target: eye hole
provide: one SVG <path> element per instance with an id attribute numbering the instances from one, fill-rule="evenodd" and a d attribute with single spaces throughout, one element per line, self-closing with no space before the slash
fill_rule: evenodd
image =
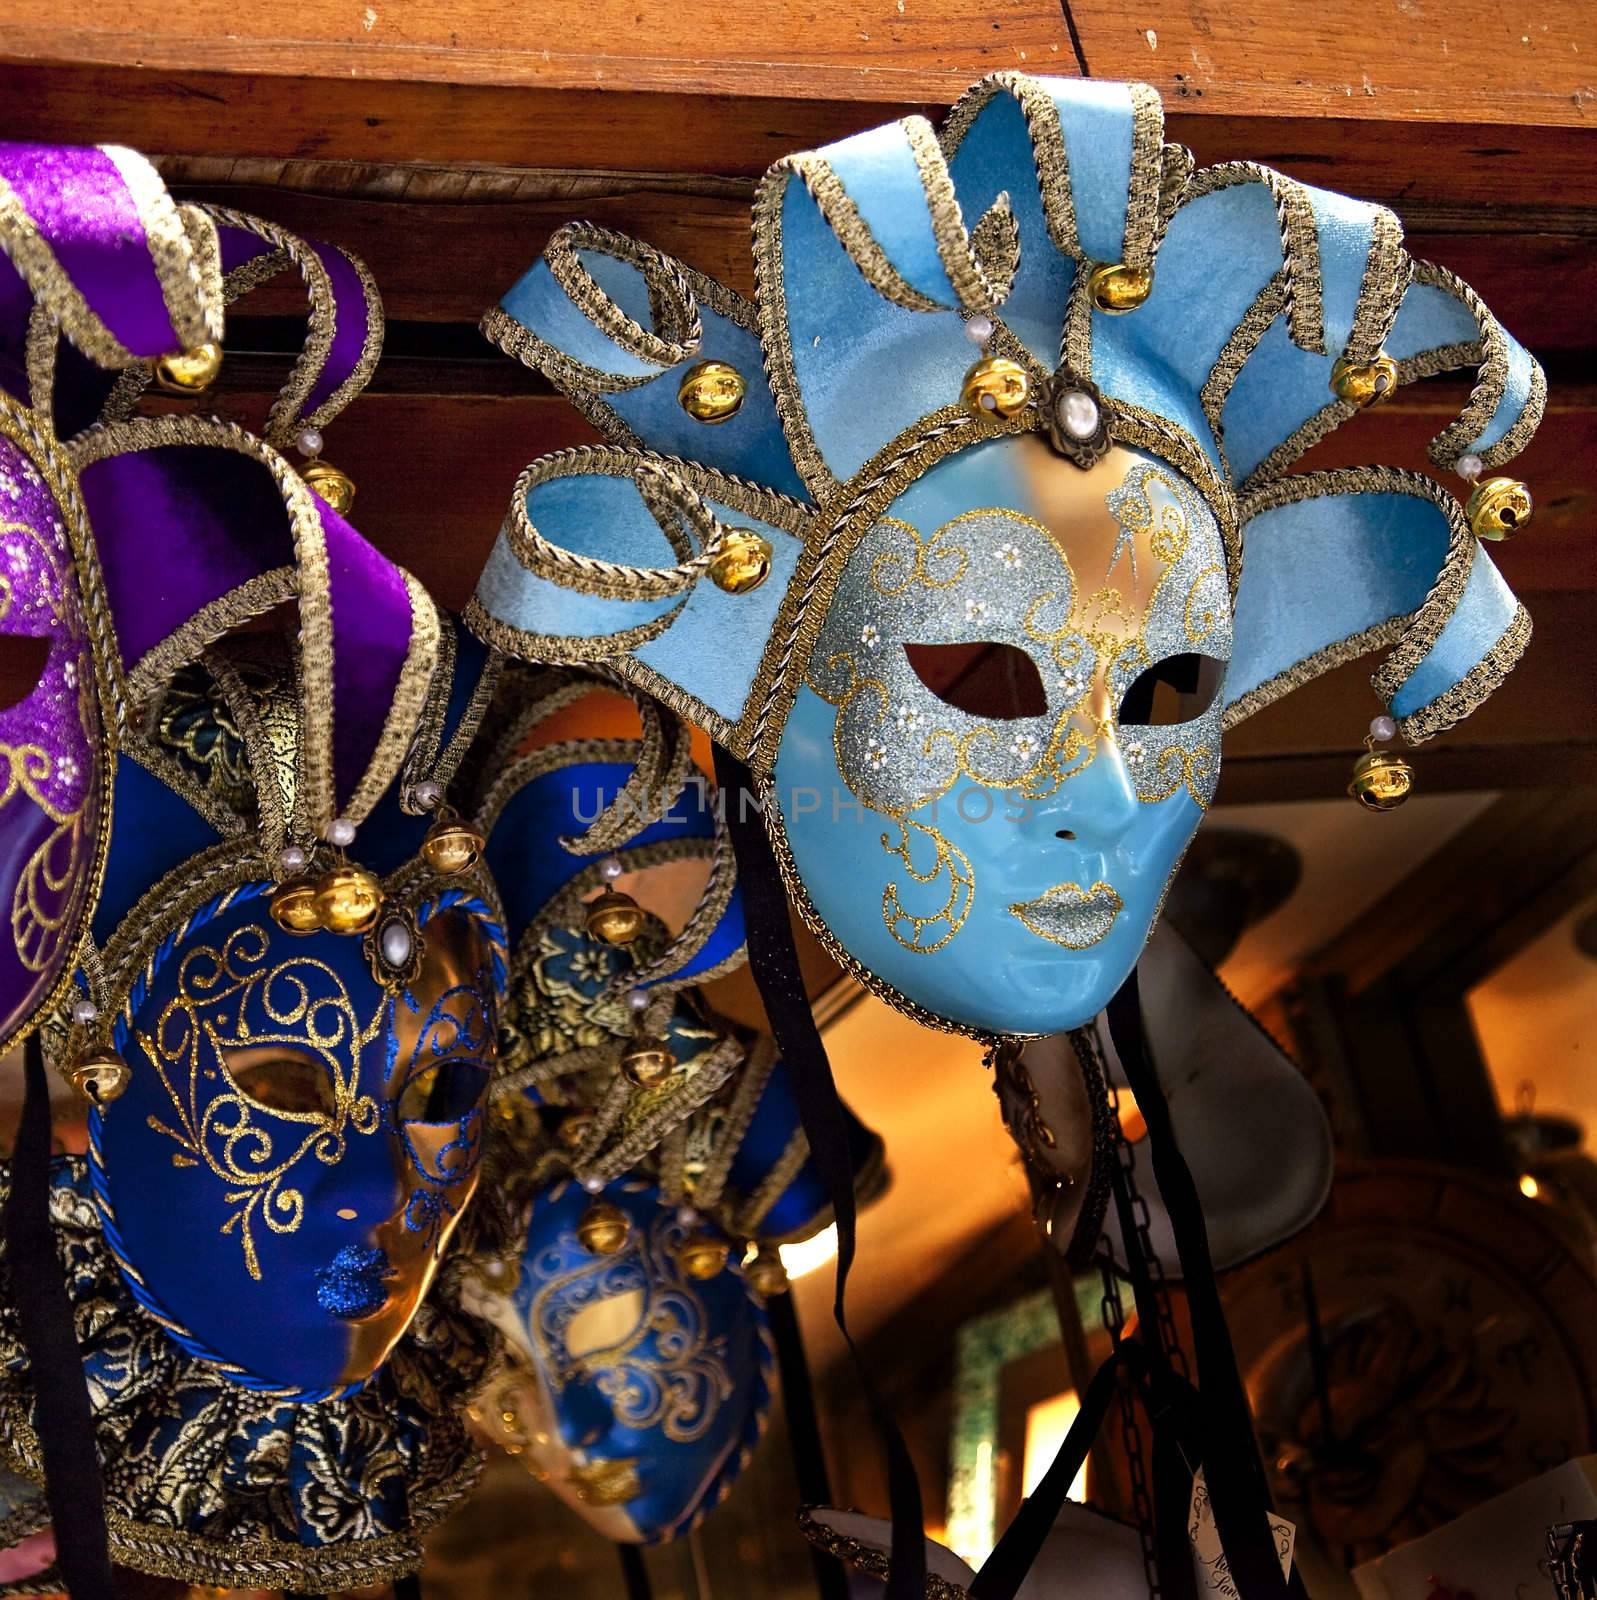
<path id="1" fill-rule="evenodd" d="M 955 644 L 904 643 L 905 655 L 920 681 L 942 701 L 970 715 L 992 720 L 1012 720 L 1043 715 L 1048 709 L 1047 697 L 1037 665 L 1026 652 L 1003 642 L 979 642 Z"/>
<path id="2" fill-rule="evenodd" d="M 228 1068 L 239 1089 L 256 1104 L 271 1111 L 334 1117 L 337 1105 L 327 1069 L 321 1058 L 277 1044 L 229 1050 L 226 1054 Z"/>
<path id="3" fill-rule="evenodd" d="M 19 703 L 37 687 L 49 657 L 50 640 L 43 636 L 0 634 L 0 710 L 6 710 Z"/>
<path id="4" fill-rule="evenodd" d="M 1190 721 L 1209 708 L 1219 690 L 1225 664 L 1208 656 L 1188 652 L 1170 656 L 1146 669 L 1124 692 L 1119 713 L 1120 726 L 1170 726 Z"/>
<path id="5" fill-rule="evenodd" d="M 410 1078 L 401 1095 L 397 1109 L 398 1119 L 405 1122 L 444 1124 L 460 1121 L 479 1105 L 488 1088 L 489 1070 L 478 1061 L 461 1059 L 442 1062 L 427 1067 Z"/>

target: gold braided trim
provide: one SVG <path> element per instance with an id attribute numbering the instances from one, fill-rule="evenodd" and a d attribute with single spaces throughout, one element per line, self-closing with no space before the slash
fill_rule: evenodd
<path id="1" fill-rule="evenodd" d="M 608 599 L 644 600 L 686 596 L 718 555 L 728 530 L 703 502 L 707 497 L 801 537 L 808 519 L 808 508 L 777 492 L 676 457 L 627 451 L 611 446 L 579 446 L 544 456 L 523 470 L 515 485 L 502 537 L 519 563 L 533 573 L 574 592 Z M 680 559 L 674 567 L 640 567 L 613 562 L 561 547 L 544 538 L 527 514 L 528 492 L 558 478 L 589 475 L 631 479 L 644 505 Z M 669 623 L 680 606 L 653 622 Z M 699 549 L 693 554 L 688 530 L 698 537 Z"/>
<path id="2" fill-rule="evenodd" d="M 991 314 L 1007 295 L 1019 263 L 1019 232 L 1006 194 L 1000 194 L 976 225 L 991 255 L 985 262 L 975 247 L 974 237 L 965 225 L 946 158 L 931 124 L 921 116 L 901 118 L 899 125 L 910 148 L 923 189 L 933 237 L 941 265 L 961 308 L 972 313 Z"/>
<path id="3" fill-rule="evenodd" d="M 1230 470 L 1224 448 L 1223 414 L 1226 402 L 1236 379 L 1269 328 L 1286 309 L 1288 293 L 1286 274 L 1283 268 L 1266 284 L 1225 342 L 1200 391 L 1200 405 L 1209 424 L 1228 477 Z"/>
<path id="4" fill-rule="evenodd" d="M 498 773 L 476 808 L 474 823 L 485 834 L 491 833 L 498 823 L 506 806 L 526 784 L 569 765 L 581 763 L 596 763 L 633 765 L 640 759 L 641 741 L 623 738 L 562 740 L 542 746 L 517 759 Z"/>
<path id="5" fill-rule="evenodd" d="M 794 1132 L 737 1217 L 735 1231 L 747 1237 L 755 1234 L 772 1208 L 797 1177 L 810 1155 L 809 1145 L 802 1127 Z"/>
<path id="6" fill-rule="evenodd" d="M 952 107 L 943 123 L 940 138 L 945 155 L 951 162 L 978 117 L 998 94 L 1005 93 L 1015 99 L 1024 117 L 1032 146 L 1047 232 L 1059 252 L 1077 261 L 1084 259 L 1077 227 L 1063 134 L 1056 103 L 1037 80 L 1020 72 L 1007 71 L 989 75 L 966 91 Z"/>
<path id="7" fill-rule="evenodd" d="M 732 1163 L 743 1141 L 778 1059 L 775 1041 L 768 1035 L 760 1034 L 754 1039 L 714 1140 L 711 1152 L 693 1183 L 693 1201 L 700 1210 L 711 1211 L 720 1205 Z"/>
<path id="8" fill-rule="evenodd" d="M 106 368 L 124 367 L 137 359 L 102 322 L 56 260 L 53 250 L 38 230 L 14 189 L 0 176 L 0 246 L 39 303 L 47 308 L 76 347 L 92 360 Z"/>
<path id="9" fill-rule="evenodd" d="M 805 1507 L 796 1514 L 800 1530 L 812 1545 L 861 1572 L 885 1582 L 890 1572 L 889 1553 L 842 1533 L 817 1519 L 814 1513 L 829 1508 Z M 923 1600 L 970 1600 L 970 1591 L 929 1571 L 924 1578 Z"/>
<path id="10" fill-rule="evenodd" d="M 190 415 L 171 415 L 156 417 L 134 417 L 124 422 L 92 428 L 72 442 L 72 456 L 78 471 L 113 454 L 175 445 L 202 445 L 232 450 L 260 463 L 270 473 L 282 498 L 296 554 L 297 577 L 294 588 L 299 608 L 298 667 L 303 703 L 319 707 L 332 707 L 333 631 L 325 539 L 316 496 L 275 448 L 234 424 Z M 304 719 L 300 744 L 300 769 L 297 792 L 304 819 L 319 836 L 334 816 L 334 798 L 331 715 Z"/>
<path id="11" fill-rule="evenodd" d="M 1412 263 L 1403 246 L 1403 228 L 1397 216 L 1382 206 L 1372 208 L 1372 236 L 1350 331 L 1342 353 L 1349 362 L 1370 363 L 1380 354 L 1411 281 Z"/>
<path id="12" fill-rule="evenodd" d="M 361 285 L 365 311 L 365 329 L 361 352 L 353 369 L 325 400 L 303 421 L 307 426 L 321 428 L 334 418 L 367 386 L 380 360 L 385 336 L 385 314 L 380 292 L 375 280 L 363 260 L 340 246 L 338 250 L 355 273 Z"/>
<path id="13" fill-rule="evenodd" d="M 1127 85 L 1132 100 L 1133 146 L 1120 262 L 1132 267 L 1151 268 L 1161 229 L 1161 191 L 1164 180 L 1163 114 L 1161 96 L 1150 85 L 1138 82 Z"/>
<path id="14" fill-rule="evenodd" d="M 119 755 L 132 760 L 179 796 L 226 840 L 246 833 L 246 821 L 215 796 L 172 756 L 144 736 L 130 731 L 125 735 Z"/>
<path id="15" fill-rule="evenodd" d="M 364 820 L 383 795 L 401 767 L 425 709 L 439 651 L 439 614 L 428 592 L 407 570 L 398 569 L 406 587 L 411 612 L 411 631 L 406 653 L 378 742 L 355 789 L 341 814 L 356 824 Z"/>
<path id="16" fill-rule="evenodd" d="M 1304 187 L 1269 168 L 1255 163 L 1238 161 L 1219 164 L 1192 173 L 1178 206 L 1179 210 L 1208 194 L 1242 183 L 1259 183 L 1267 189 L 1275 203 L 1280 231 L 1289 333 L 1295 345 L 1312 354 L 1324 354 L 1323 289 L 1316 224 L 1312 204 Z"/>
<path id="17" fill-rule="evenodd" d="M 752 210 L 752 228 L 758 331 L 774 405 L 794 465 L 809 494 L 818 502 L 836 490 L 837 481 L 818 449 L 794 366 L 784 281 L 782 215 L 789 175 L 785 169 L 773 168 L 759 182 Z"/>
<path id="18" fill-rule="evenodd" d="M 263 572 L 205 605 L 170 635 L 147 651 L 128 673 L 129 696 L 139 705 L 152 704 L 182 667 L 194 661 L 211 644 L 252 619 L 268 612 L 296 595 L 296 569 L 286 566 Z"/>
<path id="19" fill-rule="evenodd" d="M 273 249 L 251 258 L 228 273 L 224 283 L 225 298 L 229 305 L 255 289 L 273 280 L 289 267 L 290 258 L 284 249 Z"/>
<path id="20" fill-rule="evenodd" d="M 1448 525 L 1448 548 L 1437 576 L 1421 605 L 1412 614 L 1398 614 L 1345 639 L 1328 644 L 1240 698 L 1225 710 L 1224 725 L 1227 729 L 1324 672 L 1373 650 L 1391 645 L 1391 652 L 1372 675 L 1372 686 L 1382 702 L 1387 704 L 1427 653 L 1456 608 L 1466 586 L 1477 546 L 1455 498 L 1435 481 L 1420 474 L 1382 465 L 1314 473 L 1277 480 L 1243 499 L 1244 526 L 1260 513 L 1278 506 L 1314 499 L 1369 493 L 1400 493 L 1431 502 L 1441 511 Z"/>
<path id="21" fill-rule="evenodd" d="M 558 229 L 547 245 L 543 257 L 556 282 L 594 327 L 630 356 L 668 370 L 695 354 L 702 344 L 702 326 L 695 300 L 674 259 L 630 237 L 587 223 L 575 222 Z M 601 288 L 581 262 L 579 250 L 591 249 L 635 265 L 643 276 L 652 318 L 661 332 L 644 328 Z"/>
<path id="22" fill-rule="evenodd" d="M 1523 606 L 1518 606 L 1508 626 L 1488 653 L 1457 683 L 1428 705 L 1399 720 L 1399 730 L 1408 743 L 1416 745 L 1447 730 L 1468 715 L 1497 689 L 1525 652 L 1532 633 L 1531 619 Z"/>
<path id="23" fill-rule="evenodd" d="M 152 164 L 137 152 L 113 144 L 98 147 L 116 168 L 128 190 L 145 234 L 148 250 L 172 329 L 184 349 L 223 338 L 223 301 L 212 292 L 219 284 L 219 246 L 212 235 L 210 267 L 196 257 L 190 233 L 178 208 Z"/>
<path id="24" fill-rule="evenodd" d="M 1163 149 L 1163 163 L 1161 175 L 1155 248 L 1161 243 L 1170 223 L 1180 206 L 1193 176 L 1196 164 L 1193 154 L 1185 145 L 1166 144 Z"/>
<path id="25" fill-rule="evenodd" d="M 270 738 L 256 697 L 249 693 L 233 660 L 225 651 L 207 649 L 202 658 L 224 698 L 244 744 L 255 791 L 257 819 L 261 848 L 267 858 L 275 859 L 287 842 L 293 796 L 284 783 L 292 781 L 290 774 L 285 780 L 283 759 Z"/>
<path id="26" fill-rule="evenodd" d="M 227 301 L 223 280 L 220 239 L 216 225 L 204 208 L 198 205 L 185 203 L 178 205 L 177 210 L 190 246 L 196 282 L 200 285 L 200 298 L 203 305 L 217 307 L 217 328 L 223 325 Z"/>
<path id="27" fill-rule="evenodd" d="M 44 423 L 47 430 L 53 434 L 54 405 L 53 400 L 54 380 L 61 329 L 47 309 L 38 302 L 30 308 L 24 343 L 24 359 L 28 390 L 28 406 Z"/>
<path id="28" fill-rule="evenodd" d="M 548 717 L 590 694 L 612 688 L 630 695 L 630 687 L 598 669 L 575 670 L 563 667 L 534 667 L 516 657 L 497 652 L 490 658 L 501 664 L 500 683 L 504 693 L 497 693 L 490 710 L 492 733 L 484 748 L 474 754 L 470 769 L 475 784 L 470 792 L 470 808 L 475 817 L 484 795 L 520 757 L 529 734 Z"/>
<path id="29" fill-rule="evenodd" d="M 1090 381 L 1093 369 L 1092 306 L 1090 287 L 1091 274 L 1077 267 L 1072 278 L 1061 327 L 1060 348 L 1061 363 L 1084 380 Z"/>
<path id="30" fill-rule="evenodd" d="M 491 653 L 485 660 L 482 670 L 454 731 L 445 747 L 432 764 L 429 774 L 447 790 L 471 747 L 492 701 L 503 666 L 502 657 Z"/>
<path id="31" fill-rule="evenodd" d="M 603 636 L 586 635 L 578 636 L 548 635 L 520 629 L 491 614 L 474 596 L 461 612 L 461 620 L 485 643 L 502 652 L 530 662 L 569 665 L 592 665 L 611 658 L 631 678 L 643 678 L 627 651 L 665 633 L 680 606 L 659 619 Z"/>
<path id="32" fill-rule="evenodd" d="M 89 792 L 98 795 L 96 831 L 91 850 L 81 926 L 86 927 L 100 893 L 110 841 L 116 754 L 125 732 L 125 686 L 98 559 L 74 471 L 40 414 L 17 403 L 9 394 L 0 389 L 0 435 L 16 445 L 47 487 L 65 529 L 84 613 L 86 635 L 96 682 L 96 700 L 91 740 L 94 771 Z M 69 958 L 27 1017 L 6 1035 L 0 1033 L 0 1055 L 9 1050 L 31 1031 L 34 1018 L 47 1016 L 57 1010 L 71 991 L 75 961 Z"/>

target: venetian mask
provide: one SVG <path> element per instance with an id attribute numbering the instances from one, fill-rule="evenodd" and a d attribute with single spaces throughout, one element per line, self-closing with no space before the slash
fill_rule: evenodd
<path id="1" fill-rule="evenodd" d="M 482 1291 L 474 1307 L 504 1334 L 513 1359 L 505 1375 L 488 1388 L 476 1409 L 498 1439 L 521 1456 L 527 1467 L 602 1535 L 622 1544 L 656 1542 L 681 1535 L 719 1502 L 745 1464 L 764 1427 L 771 1402 L 774 1356 L 763 1308 L 735 1263 L 725 1261 L 706 1277 L 689 1270 L 683 1250 L 694 1231 L 643 1181 L 628 1178 L 595 1195 L 564 1179 L 534 1199 L 516 1282 L 507 1292 Z M 584 1220 L 597 1200 L 614 1209 L 625 1239 L 595 1239 Z"/>
<path id="2" fill-rule="evenodd" d="M 1397 469 L 1292 473 L 1305 449 L 1400 384 L 1455 365 L 1479 365 L 1479 389 L 1430 452 L 1468 479 L 1511 459 L 1533 432 L 1545 391 L 1536 365 L 1455 277 L 1405 256 L 1394 215 L 1241 162 L 1194 173 L 1189 151 L 1163 141 L 1159 98 L 1148 87 L 1000 75 L 973 86 L 939 131 L 913 117 L 777 163 L 754 202 L 754 302 L 630 239 L 573 223 L 483 322 L 488 336 L 562 388 L 612 443 L 543 458 L 524 473 L 466 619 L 483 636 L 530 661 L 594 661 L 697 721 L 752 773 L 790 896 L 850 973 L 919 1020 L 984 1036 L 1051 1034 L 1089 1021 L 1137 962 L 1173 871 L 1216 788 L 1221 730 L 1333 666 L 1380 647 L 1370 739 L 1422 742 L 1474 709 L 1523 650 L 1530 624 L 1479 544 L 1508 532 L 1492 510 L 1524 487 L 1496 479 L 1462 508 L 1440 484 Z M 1378 806 L 1400 800 L 1413 772 L 1387 751 L 1388 792 L 1358 791 Z"/>
<path id="3" fill-rule="evenodd" d="M 199 907 L 154 946 L 151 976 L 118 1039 L 132 1076 L 121 1098 L 91 1120 L 92 1158 L 108 1231 L 129 1282 L 180 1340 L 252 1386 L 323 1394 L 358 1387 L 388 1355 L 428 1291 L 441 1254 L 478 1181 L 487 1090 L 495 1052 L 495 995 L 488 944 L 474 915 L 423 903 L 414 916 L 416 948 L 401 972 L 388 971 L 375 941 L 325 932 L 296 938 L 275 925 L 257 885 Z"/>

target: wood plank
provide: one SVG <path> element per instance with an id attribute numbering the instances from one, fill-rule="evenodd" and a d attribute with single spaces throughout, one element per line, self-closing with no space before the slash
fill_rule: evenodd
<path id="1" fill-rule="evenodd" d="M 207 67 L 98 64 L 58 53 L 29 60 L 0 20 L 0 137 L 89 142 L 113 140 L 156 154 L 486 167 L 542 167 L 755 175 L 790 151 L 812 148 L 913 110 L 938 117 L 960 88 L 985 70 L 977 52 L 960 50 L 959 70 L 933 87 L 866 72 L 830 99 L 807 69 L 779 79 L 757 70 L 742 76 L 737 92 L 642 91 L 630 79 L 599 90 L 329 76 L 311 55 L 300 77 L 244 76 Z M 1563 127 L 1475 121 L 1475 100 L 1453 99 L 1440 122 L 1397 115 L 1372 124 L 1367 107 L 1336 107 L 1333 114 L 1287 113 L 1284 101 L 1269 91 L 1247 110 L 1218 115 L 1204 98 L 1170 96 L 1166 136 L 1189 145 L 1203 163 L 1248 157 L 1314 181 L 1377 199 L 1561 204 L 1588 190 L 1597 154 L 1597 129 L 1572 116 Z M 1050 49 L 1045 70 L 1071 72 L 1070 61 Z M 1003 63 L 1033 69 L 1036 60 Z"/>
<path id="2" fill-rule="evenodd" d="M 1097 77 L 1146 79 L 1168 99 L 1230 114 L 1268 103 L 1281 112 L 1378 120 L 1452 120 L 1461 116 L 1482 124 L 1580 124 L 1597 108 L 1597 11 L 1585 0 L 1557 0 L 1535 7 L 1505 7 L 1492 0 L 1458 0 L 1442 9 L 1407 0 L 1274 0 L 1265 8 L 1252 8 L 1184 0 L 1139 9 L 1117 0 L 1070 0 L 1069 10 L 1080 38 L 1086 71 Z"/>
<path id="3" fill-rule="evenodd" d="M 748 195 L 721 183 L 714 194 L 642 186 L 637 176 L 564 176 L 577 193 L 514 201 L 352 197 L 252 185 L 180 184 L 178 194 L 264 215 L 292 231 L 342 244 L 364 258 L 378 280 L 390 319 L 474 323 L 539 255 L 553 230 L 574 218 L 589 220 L 644 240 L 748 295 L 753 291 Z M 1589 346 L 1597 335 L 1591 311 L 1597 300 L 1597 209 L 1515 207 L 1506 218 L 1499 207 L 1456 208 L 1441 216 L 1425 204 L 1401 205 L 1411 254 L 1446 265 L 1472 284 L 1516 337 L 1541 352 Z M 296 289 L 286 279 L 258 293 L 245 308 L 251 314 L 296 309 Z"/>

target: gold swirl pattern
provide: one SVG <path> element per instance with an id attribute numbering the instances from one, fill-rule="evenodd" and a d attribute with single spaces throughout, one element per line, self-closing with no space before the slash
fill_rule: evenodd
<path id="1" fill-rule="evenodd" d="M 657 1428 L 673 1443 L 692 1443 L 705 1435 L 734 1389 L 723 1335 L 712 1335 L 704 1301 L 678 1265 L 675 1248 L 687 1230 L 663 1209 L 649 1227 L 634 1229 L 633 1242 L 619 1257 L 589 1258 L 573 1233 L 564 1230 L 541 1262 L 556 1269 L 534 1296 L 528 1327 L 552 1391 L 590 1379 L 611 1404 L 618 1424 L 639 1430 Z M 584 1311 L 615 1300 L 624 1326 L 595 1348 L 573 1348 L 573 1331 Z M 559 1272 L 558 1264 L 575 1259 L 583 1265 Z"/>
<path id="2" fill-rule="evenodd" d="M 233 1208 L 219 1231 L 238 1235 L 246 1267 L 253 1280 L 262 1278 L 253 1229 L 258 1219 L 276 1234 L 296 1232 L 305 1214 L 303 1193 L 285 1182 L 307 1154 L 330 1167 L 342 1159 L 348 1133 L 372 1134 L 380 1127 L 380 1111 L 372 1096 L 356 1094 L 361 1053 L 383 1028 L 383 1003 L 363 1022 L 340 976 L 324 962 L 307 954 L 265 966 L 271 940 L 264 927 L 251 923 L 232 932 L 221 946 L 200 945 L 182 957 L 175 996 L 163 1009 L 152 1032 L 134 1035 L 170 1098 L 177 1126 L 151 1115 L 148 1126 L 174 1141 L 173 1165 L 207 1168 L 224 1182 L 224 1203 Z M 265 1044 L 311 1053 L 325 1066 L 332 1097 L 332 1109 L 267 1109 L 245 1094 L 228 1068 L 227 1051 Z M 288 1153 L 279 1154 L 278 1134 L 283 1134 Z"/>

